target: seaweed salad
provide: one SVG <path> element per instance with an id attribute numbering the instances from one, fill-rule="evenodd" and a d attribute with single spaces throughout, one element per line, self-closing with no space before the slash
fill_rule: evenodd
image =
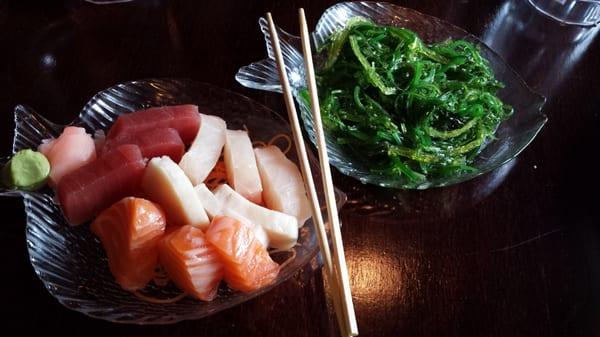
<path id="1" fill-rule="evenodd" d="M 483 146 L 492 139 L 498 124 L 512 114 L 512 107 L 502 102 L 495 93 L 504 85 L 496 80 L 488 62 L 473 43 L 463 40 L 448 40 L 427 45 L 412 30 L 390 26 L 379 26 L 368 20 L 356 17 L 351 19 L 345 29 L 333 35 L 318 52 L 324 59 L 317 75 L 323 122 L 329 136 L 365 161 L 373 172 L 395 176 L 404 175 L 412 181 L 422 181 L 429 177 L 439 177 L 474 170 L 469 165 Z M 301 96 L 308 97 L 304 90 Z"/>

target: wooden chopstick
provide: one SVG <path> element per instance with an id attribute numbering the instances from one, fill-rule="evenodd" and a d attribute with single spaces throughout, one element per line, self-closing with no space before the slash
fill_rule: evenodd
<path id="1" fill-rule="evenodd" d="M 325 227 L 320 209 L 320 205 L 315 187 L 304 141 L 289 82 L 285 68 L 285 64 L 282 55 L 279 39 L 271 14 L 267 13 L 266 15 L 269 26 L 270 36 L 278 68 L 280 80 L 290 123 L 303 178 L 309 197 L 313 218 L 316 228 L 316 232 L 325 267 L 325 275 L 331 291 L 330 295 L 333 303 L 336 316 L 342 336 L 349 336 L 349 325 L 347 321 L 347 315 L 344 313 L 345 307 L 342 302 L 342 295 L 337 275 L 335 271 Z"/>
<path id="2" fill-rule="evenodd" d="M 312 53 L 310 43 L 310 37 L 303 8 L 299 8 L 299 20 L 300 24 L 302 45 L 305 63 L 306 76 L 311 102 L 311 107 L 313 119 L 313 123 L 316 134 L 317 146 L 328 213 L 330 228 L 333 244 L 334 263 L 341 283 L 340 288 L 342 296 L 342 303 L 344 307 L 350 336 L 358 336 L 358 329 L 352 299 L 347 268 L 337 210 L 325 137 L 322 122 L 316 82 L 312 57 Z"/>

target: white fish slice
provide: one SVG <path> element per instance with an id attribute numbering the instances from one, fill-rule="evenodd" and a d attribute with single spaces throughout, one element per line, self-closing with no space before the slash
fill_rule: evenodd
<path id="1" fill-rule="evenodd" d="M 183 156 L 179 163 L 179 165 L 191 181 L 194 186 L 203 182 L 217 163 L 224 145 L 225 141 L 226 122 L 219 117 L 210 115 L 200 114 L 200 126 L 197 134 L 188 151 Z"/>
<path id="2" fill-rule="evenodd" d="M 152 158 L 147 166 L 142 182 L 142 188 L 151 200 L 160 204 L 167 215 L 168 221 L 176 225 L 190 225 L 204 229 L 209 225 L 209 219 L 204 209 L 200 199 L 196 193 L 190 181 L 180 167 L 167 156 Z"/>
<path id="3" fill-rule="evenodd" d="M 262 226 L 256 226 L 249 220 L 234 210 L 227 212 L 227 214 L 223 211 L 223 205 L 208 188 L 205 184 L 200 184 L 194 187 L 194 188 L 203 205 L 208 215 L 211 220 L 218 216 L 228 215 L 233 218 L 248 225 L 252 228 L 256 238 L 263 244 L 264 248 L 269 246 L 267 235 Z M 238 215 L 233 216 L 234 212 Z"/>
<path id="4" fill-rule="evenodd" d="M 311 211 L 302 176 L 297 166 L 290 160 L 285 155 L 277 146 L 272 145 L 261 148 L 254 149 L 258 168 L 262 183 L 263 189 L 263 200 L 268 208 L 296 217 L 298 221 L 300 228 L 311 215 Z"/>
<path id="5" fill-rule="evenodd" d="M 234 190 L 247 199 L 257 204 L 262 204 L 262 186 L 251 141 L 246 131 L 240 130 L 226 130 L 225 134 L 224 161 L 227 173 L 227 180 L 232 186 Z"/>
<path id="6" fill-rule="evenodd" d="M 298 225 L 295 217 L 254 204 L 239 194 L 226 184 L 222 184 L 213 191 L 214 196 L 222 205 L 222 214 L 253 225 L 255 227 L 261 227 L 266 234 L 268 242 L 265 246 L 285 250 L 291 248 L 296 244 L 298 237 Z"/>

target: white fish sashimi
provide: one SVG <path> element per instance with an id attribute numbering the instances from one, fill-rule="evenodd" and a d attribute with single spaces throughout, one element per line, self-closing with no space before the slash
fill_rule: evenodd
<path id="1" fill-rule="evenodd" d="M 227 173 L 227 181 L 232 185 L 233 189 L 247 199 L 257 204 L 262 204 L 262 186 L 251 141 L 246 131 L 238 130 L 226 130 L 225 144 L 224 149 L 224 161 Z"/>
<path id="2" fill-rule="evenodd" d="M 215 166 L 221 154 L 222 149 L 225 143 L 226 122 L 222 119 L 216 116 L 200 114 L 200 126 L 197 134 L 189 149 L 180 160 L 179 165 L 191 181 L 194 186 L 203 182 Z"/>
<path id="3" fill-rule="evenodd" d="M 223 204 L 208 188 L 205 184 L 199 184 L 193 188 L 199 197 L 206 212 L 211 220 L 218 216 L 222 216 L 227 215 L 239 221 L 248 225 L 252 228 L 256 237 L 264 247 L 268 247 L 268 240 L 265 230 L 260 226 L 256 226 L 247 218 L 235 210 L 230 210 L 224 213 Z"/>
<path id="4" fill-rule="evenodd" d="M 302 176 L 297 166 L 290 160 L 285 155 L 277 146 L 272 145 L 262 148 L 257 148 L 254 150 L 263 188 L 263 200 L 268 208 L 296 217 L 298 221 L 300 228 L 311 215 L 311 211 Z"/>
<path id="5" fill-rule="evenodd" d="M 142 182 L 142 189 L 151 200 L 161 205 L 167 216 L 168 222 L 177 225 L 190 225 L 204 229 L 210 224 L 209 219 L 204 209 L 200 199 L 196 193 L 190 181 L 181 169 L 172 159 L 167 156 L 152 158 L 147 166 Z"/>
<path id="6" fill-rule="evenodd" d="M 239 194 L 226 184 L 223 184 L 216 188 L 213 193 L 216 199 L 221 202 L 223 215 L 229 216 L 243 222 L 249 223 L 256 227 L 261 227 L 266 234 L 268 243 L 264 246 L 268 246 L 283 250 L 291 248 L 296 244 L 298 237 L 298 223 L 295 217 L 254 204 Z"/>
<path id="7" fill-rule="evenodd" d="M 218 216 L 223 215 L 222 208 L 222 204 L 214 195 L 208 188 L 205 184 L 199 184 L 194 187 L 194 189 L 197 195 L 200 199 L 205 210 L 210 218 L 212 219 Z"/>

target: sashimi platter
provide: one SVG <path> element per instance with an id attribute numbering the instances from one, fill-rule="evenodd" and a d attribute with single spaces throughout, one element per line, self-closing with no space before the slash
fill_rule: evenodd
<path id="1" fill-rule="evenodd" d="M 208 85 L 185 80 L 158 79 L 124 83 L 100 92 L 88 103 L 74 122 L 67 126 L 53 124 L 27 107 L 18 106 L 15 113 L 14 155 L 3 160 L 1 194 L 24 196 L 26 210 L 28 249 L 34 269 L 48 290 L 64 305 L 92 316 L 118 322 L 165 323 L 205 316 L 258 295 L 291 276 L 316 254 L 317 248 L 309 203 L 287 123 L 271 110 L 242 96 Z M 343 196 L 338 191 L 336 198 L 343 203 Z"/>

